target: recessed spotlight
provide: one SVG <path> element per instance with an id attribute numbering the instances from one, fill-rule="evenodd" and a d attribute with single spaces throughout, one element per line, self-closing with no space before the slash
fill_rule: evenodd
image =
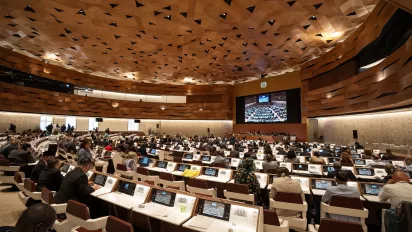
<path id="1" fill-rule="evenodd" d="M 249 27 L 249 29 L 253 29 L 253 27 Z"/>

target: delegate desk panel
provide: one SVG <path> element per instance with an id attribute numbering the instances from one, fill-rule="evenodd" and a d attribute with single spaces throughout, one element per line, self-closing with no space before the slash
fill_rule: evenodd
<path id="1" fill-rule="evenodd" d="M 136 206 L 145 202 L 150 191 L 151 187 L 139 182 L 135 182 L 123 180 L 120 180 L 118 188 L 116 192 L 112 192 L 97 197 L 98 198 L 110 203 L 114 204 L 127 209 L 131 209 Z"/>

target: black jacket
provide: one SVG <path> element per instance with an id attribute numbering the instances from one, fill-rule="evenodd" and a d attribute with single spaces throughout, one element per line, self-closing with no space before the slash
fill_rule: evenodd
<path id="1" fill-rule="evenodd" d="M 4 155 L 5 158 L 7 159 L 9 155 L 12 152 L 10 151 L 16 150 L 19 148 L 15 145 L 9 144 L 7 145 L 6 145 L 2 148 L 1 152 L 3 156 Z"/>
<path id="2" fill-rule="evenodd" d="M 88 178 L 84 172 L 82 171 L 80 167 L 77 167 L 68 173 L 67 173 L 63 180 L 58 193 L 56 194 L 55 199 L 56 203 L 60 204 L 61 203 L 67 203 L 68 200 L 74 200 L 86 204 L 89 202 L 90 193 L 94 192 L 94 189 L 88 185 Z"/>
<path id="3" fill-rule="evenodd" d="M 45 161 L 41 160 L 40 159 L 33 169 L 30 177 L 30 180 L 35 181 L 33 182 L 37 183 L 39 178 L 42 171 L 47 168 L 47 165 Z"/>
<path id="4" fill-rule="evenodd" d="M 137 152 L 140 152 L 142 156 L 147 156 L 147 154 L 146 147 L 141 147 L 137 149 Z"/>
<path id="5" fill-rule="evenodd" d="M 9 155 L 7 159 L 9 160 L 12 165 L 22 166 L 22 165 L 35 162 L 35 160 L 31 154 L 31 152 L 23 150 L 12 150 Z"/>
<path id="6" fill-rule="evenodd" d="M 45 168 L 41 173 L 38 180 L 37 187 L 40 192 L 42 187 L 45 187 L 51 191 L 59 191 L 61 185 L 63 180 L 63 177 L 59 169 L 55 168 Z"/>

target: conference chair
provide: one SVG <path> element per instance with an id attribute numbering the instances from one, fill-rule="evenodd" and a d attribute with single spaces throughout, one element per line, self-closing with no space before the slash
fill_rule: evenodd
<path id="1" fill-rule="evenodd" d="M 41 200 L 41 192 L 38 192 L 37 190 L 37 186 L 35 182 L 27 178 L 25 179 L 24 180 L 24 187 L 23 191 L 26 195 L 35 200 Z"/>
<path id="2" fill-rule="evenodd" d="M 115 173 L 118 174 L 122 177 L 129 179 L 137 179 L 137 173 L 134 171 L 128 171 L 126 165 L 122 164 L 117 164 Z"/>
<path id="3" fill-rule="evenodd" d="M 19 172 L 15 172 L 14 175 L 14 185 L 20 190 L 17 194 L 20 201 L 21 201 L 25 206 L 28 201 L 30 197 L 24 193 L 24 185 L 23 180 Z"/>
<path id="4" fill-rule="evenodd" d="M 264 232 L 289 232 L 289 228 L 288 221 L 286 220 L 279 219 L 275 211 L 268 210 L 264 210 L 263 219 L 264 228 L 263 229 Z"/>
<path id="5" fill-rule="evenodd" d="M 321 221 L 320 225 L 309 225 L 308 228 L 308 232 L 331 232 L 329 231 L 338 232 L 362 232 L 364 231 L 362 226 L 360 223 L 350 222 L 343 221 L 326 218 L 322 218 Z"/>
<path id="6" fill-rule="evenodd" d="M 56 214 L 63 214 L 66 212 L 67 204 L 68 203 L 56 204 L 55 202 L 54 193 L 45 187 L 43 187 L 41 193 L 41 200 L 42 202 L 50 205 L 56 212 Z"/>
<path id="7" fill-rule="evenodd" d="M 206 180 L 194 179 L 189 179 L 187 184 L 186 187 L 187 191 L 194 194 L 202 196 L 213 197 L 211 198 L 216 198 L 217 194 L 216 190 L 213 188 L 208 188 Z"/>
<path id="8" fill-rule="evenodd" d="M 0 182 L 4 184 L 13 184 L 14 182 L 14 172 L 18 172 L 20 168 L 20 166 L 12 166 L 10 165 L 10 161 L 5 159 L 1 159 L 0 162 Z"/>
<path id="9" fill-rule="evenodd" d="M 149 171 L 145 168 L 141 167 L 138 167 L 136 171 L 136 176 L 139 181 L 145 182 L 150 184 L 157 185 L 159 184 L 159 176 L 153 176 L 149 175 Z"/>
<path id="10" fill-rule="evenodd" d="M 327 213 L 329 214 L 333 214 L 345 216 L 354 217 L 360 218 L 360 223 L 362 227 L 365 232 L 367 231 L 367 227 L 365 221 L 366 218 L 368 218 L 368 210 L 363 207 L 363 203 L 359 198 L 340 196 L 332 196 L 330 203 L 331 204 L 327 204 L 321 201 L 321 213 L 320 215 L 321 219 L 325 218 Z"/>
<path id="11" fill-rule="evenodd" d="M 105 228 L 106 232 L 134 232 L 133 226 L 128 222 L 122 220 L 113 216 L 109 216 L 107 219 L 106 227 Z"/>
<path id="12" fill-rule="evenodd" d="M 70 231 L 75 232 L 86 232 L 100 230 L 106 228 L 108 216 L 101 217 L 96 219 L 91 219 L 88 207 L 84 204 L 73 200 L 69 200 L 67 204 L 66 213 L 67 221 L 71 224 L 76 226 Z"/>
<path id="13" fill-rule="evenodd" d="M 306 216 L 308 208 L 307 202 L 303 200 L 301 194 L 293 193 L 277 192 L 274 199 L 270 198 L 270 209 L 278 209 L 295 211 L 300 212 L 300 217 L 287 217 L 279 215 L 277 216 L 283 220 L 287 220 L 291 229 L 298 231 L 305 231 L 307 227 L 307 218 Z"/>
<path id="14" fill-rule="evenodd" d="M 179 163 L 183 163 L 183 158 L 181 157 L 173 157 L 173 162 Z"/>
<path id="15" fill-rule="evenodd" d="M 171 188 L 183 191 L 185 191 L 185 185 L 184 181 L 176 181 L 175 182 L 174 177 L 171 173 L 161 172 L 159 174 L 159 184 L 162 184 L 164 188 Z"/>
<path id="16" fill-rule="evenodd" d="M 191 164 L 196 165 L 202 166 L 203 164 L 204 163 L 200 160 L 193 160 Z"/>
<path id="17" fill-rule="evenodd" d="M 250 194 L 248 190 L 248 186 L 243 184 L 229 183 L 226 184 L 226 188 L 224 191 L 224 196 L 229 200 L 241 201 L 246 202 L 251 202 L 254 206 L 255 202 L 255 196 L 254 194 Z"/>
<path id="18" fill-rule="evenodd" d="M 222 168 L 227 168 L 227 165 L 222 163 L 213 163 L 212 162 L 211 167 Z"/>

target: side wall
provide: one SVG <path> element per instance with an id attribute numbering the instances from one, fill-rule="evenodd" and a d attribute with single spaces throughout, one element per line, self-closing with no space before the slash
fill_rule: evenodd
<path id="1" fill-rule="evenodd" d="M 172 135 L 172 134 L 195 135 L 193 134 L 202 135 L 207 135 L 208 133 L 207 129 L 210 128 L 210 133 L 218 136 L 222 136 L 232 132 L 232 121 L 228 120 L 157 120 L 141 120 L 139 127 L 139 131 L 147 133 L 149 128 L 153 131 Z M 9 128 L 9 124 L 12 123 L 17 126 L 17 132 L 21 132 L 24 130 L 37 128 L 40 124 L 40 114 L 15 113 L 13 112 L 0 112 L 0 132 L 4 132 Z M 101 132 L 107 128 L 113 131 L 128 131 L 128 119 L 118 118 L 104 118 L 103 122 L 99 123 L 98 127 Z M 89 117 L 76 117 L 76 131 L 88 131 Z M 62 125 L 66 123 L 66 116 L 58 115 L 53 115 L 53 122 Z M 159 128 L 157 130 L 157 124 L 159 124 Z"/>

